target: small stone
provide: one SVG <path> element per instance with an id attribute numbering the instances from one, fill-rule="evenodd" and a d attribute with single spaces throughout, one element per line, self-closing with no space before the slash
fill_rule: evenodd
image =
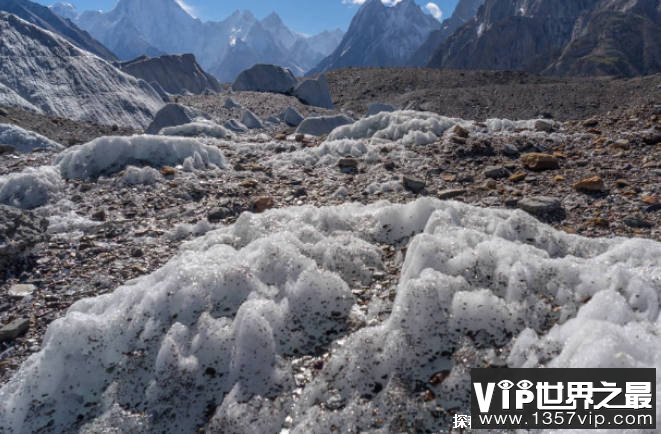
<path id="1" fill-rule="evenodd" d="M 468 138 L 469 136 L 469 131 L 457 124 L 453 127 L 452 132 L 453 135 L 463 138 Z"/>
<path id="2" fill-rule="evenodd" d="M 274 136 L 275 140 L 284 141 L 287 139 L 287 135 L 284 133 L 279 133 Z"/>
<path id="3" fill-rule="evenodd" d="M 353 172 L 358 168 L 359 163 L 357 159 L 350 157 L 346 157 L 338 160 L 338 166 L 340 170 L 346 173 Z"/>
<path id="4" fill-rule="evenodd" d="M 559 214 L 563 211 L 561 203 L 557 198 L 542 196 L 535 196 L 533 197 L 529 197 L 519 200 L 518 207 L 523 210 L 536 217 L 547 218 L 555 214 Z"/>
<path id="5" fill-rule="evenodd" d="M 589 223 L 593 226 L 604 228 L 608 228 L 610 225 L 609 220 L 599 217 L 590 220 Z"/>
<path id="6" fill-rule="evenodd" d="M 207 215 L 208 221 L 213 223 L 218 222 L 228 217 L 232 214 L 230 209 L 223 207 L 216 207 L 209 211 Z"/>
<path id="7" fill-rule="evenodd" d="M 630 186 L 630 183 L 626 180 L 622 179 L 618 179 L 615 181 L 615 185 L 619 188 L 622 188 Z"/>
<path id="8" fill-rule="evenodd" d="M 275 204 L 273 199 L 268 196 L 262 196 L 255 199 L 252 204 L 252 210 L 256 213 L 261 213 L 269 209 L 274 207 Z"/>
<path id="9" fill-rule="evenodd" d="M 593 118 L 586 120 L 583 122 L 583 126 L 587 128 L 589 128 L 596 127 L 599 123 L 597 119 Z"/>
<path id="10" fill-rule="evenodd" d="M 449 190 L 444 190 L 437 193 L 437 197 L 442 200 L 446 200 L 454 198 L 465 195 L 466 194 L 466 190 L 462 189 L 447 189 Z"/>
<path id="11" fill-rule="evenodd" d="M 656 196 L 648 195 L 643 195 L 641 198 L 642 202 L 649 205 L 654 205 L 660 202 Z"/>
<path id="12" fill-rule="evenodd" d="M 606 191 L 606 187 L 601 177 L 597 176 L 592 177 L 583 179 L 574 184 L 573 186 L 575 190 L 589 193 L 602 192 Z"/>
<path id="13" fill-rule="evenodd" d="M 508 156 L 515 157 L 519 155 L 520 153 L 519 149 L 514 145 L 509 143 L 504 145 L 503 150 L 503 154 Z"/>
<path id="14" fill-rule="evenodd" d="M 305 140 L 305 135 L 300 133 L 295 135 L 295 141 L 299 142 L 304 142 Z"/>
<path id="15" fill-rule="evenodd" d="M 418 178 L 408 176 L 404 176 L 402 180 L 403 185 L 405 189 L 414 193 L 417 194 L 424 190 L 426 183 L 425 181 Z"/>
<path id="16" fill-rule="evenodd" d="M 658 204 L 651 205 L 647 207 L 646 207 L 644 211 L 647 213 L 651 213 L 660 211 L 661 209 L 661 203 L 656 203 Z"/>
<path id="17" fill-rule="evenodd" d="M 144 252 L 141 248 L 137 247 L 134 247 L 131 251 L 130 253 L 131 257 L 135 258 L 139 258 L 144 256 Z"/>
<path id="18" fill-rule="evenodd" d="M 170 166 L 163 166 L 160 171 L 163 176 L 174 176 L 176 173 L 176 169 Z"/>
<path id="19" fill-rule="evenodd" d="M 104 210 L 98 210 L 91 215 L 91 219 L 95 221 L 105 221 L 106 219 L 106 214 Z"/>
<path id="20" fill-rule="evenodd" d="M 497 179 L 506 178 L 509 174 L 509 173 L 507 169 L 501 166 L 488 166 L 484 171 L 484 176 L 488 178 Z"/>
<path id="21" fill-rule="evenodd" d="M 0 342 L 10 341 L 25 334 L 29 328 L 29 320 L 25 318 L 19 318 L 0 328 Z"/>
<path id="22" fill-rule="evenodd" d="M 456 181 L 457 177 L 456 175 L 452 174 L 444 174 L 440 177 L 446 182 L 452 182 Z"/>
<path id="23" fill-rule="evenodd" d="M 0 116 L 6 117 L 7 115 L 8 117 L 8 114 L 4 109 L 0 108 Z"/>
<path id="24" fill-rule="evenodd" d="M 528 153 L 521 156 L 521 160 L 524 166 L 525 167 L 531 170 L 536 171 L 552 170 L 559 169 L 559 163 L 557 159 L 553 156 L 548 154 L 540 153 Z"/>
<path id="25" fill-rule="evenodd" d="M 32 295 L 36 289 L 37 289 L 35 285 L 29 284 L 14 284 L 9 288 L 8 293 L 9 296 L 15 298 L 24 298 Z"/>
<path id="26" fill-rule="evenodd" d="M 561 182 L 565 181 L 565 177 L 561 175 L 557 175 L 553 177 L 553 180 L 558 183 Z"/>
<path id="27" fill-rule="evenodd" d="M 386 160 L 383 165 L 385 170 L 392 171 L 396 169 L 396 164 L 391 160 Z"/>
<path id="28" fill-rule="evenodd" d="M 496 189 L 498 185 L 496 180 L 492 179 L 489 179 L 484 183 L 484 187 L 487 189 L 494 190 Z"/>
<path id="29" fill-rule="evenodd" d="M 512 174 L 509 178 L 510 181 L 514 182 L 518 182 L 522 181 L 526 179 L 527 175 L 525 172 L 521 171 L 517 171 L 516 173 Z"/>
<path id="30" fill-rule="evenodd" d="M 649 222 L 641 218 L 633 216 L 629 216 L 631 217 L 625 217 L 623 220 L 624 224 L 632 228 L 641 229 L 649 229 L 653 227 L 653 225 Z"/>
<path id="31" fill-rule="evenodd" d="M 541 120 L 537 120 L 534 124 L 534 129 L 537 131 L 551 133 L 549 132 L 553 132 L 554 128 L 552 123 L 547 121 Z"/>

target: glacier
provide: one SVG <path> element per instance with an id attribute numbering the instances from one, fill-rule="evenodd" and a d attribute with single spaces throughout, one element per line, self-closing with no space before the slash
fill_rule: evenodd
<path id="1" fill-rule="evenodd" d="M 349 431 L 441 431 L 451 420 L 444 408 L 468 409 L 469 368 L 499 363 L 514 367 L 661 367 L 659 297 L 661 289 L 661 243 L 643 239 L 590 239 L 557 231 L 521 211 L 477 208 L 457 202 L 424 198 L 401 206 L 382 202 L 370 205 L 348 204 L 331 207 L 304 206 L 241 215 L 235 224 L 219 228 L 183 245 L 178 255 L 156 272 L 126 283 L 109 294 L 79 301 L 49 327 L 41 351 L 29 358 L 0 392 L 0 429 L 21 434 L 40 430 L 94 432 L 189 432 L 193 431 L 323 433 L 340 426 Z M 379 277 L 394 266 L 399 272 L 391 287 Z M 446 373 L 443 382 L 432 384 L 430 378 L 440 372 Z M 420 398 L 423 390 L 431 392 L 431 399 Z"/>

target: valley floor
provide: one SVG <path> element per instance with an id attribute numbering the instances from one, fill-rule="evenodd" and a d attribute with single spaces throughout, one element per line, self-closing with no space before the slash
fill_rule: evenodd
<path id="1" fill-rule="evenodd" d="M 383 70 L 349 70 L 328 76 L 338 106 L 361 116 L 368 102 L 378 101 L 477 121 L 473 122 L 407 111 L 380 115 L 378 121 L 363 120 L 330 140 L 293 134 L 293 130 L 280 126 L 226 140 L 199 138 L 201 142 L 222 152 L 226 168 L 156 167 L 159 173 L 143 185 L 131 182 L 126 169 L 97 180 L 64 180 L 44 207 L 34 211 L 50 220 L 49 239 L 37 247 L 31 269 L 0 283 L 0 325 L 22 317 L 30 321 L 28 333 L 0 345 L 0 381 L 5 384 L 30 354 L 39 354 L 47 326 L 80 299 L 109 293 L 123 283 L 160 269 L 186 263 L 180 253 L 183 242 L 192 240 L 191 249 L 211 252 L 212 238 L 198 238 L 214 229 L 244 257 L 267 261 L 262 254 L 246 252 L 247 244 L 298 218 L 315 227 L 309 234 L 295 233 L 299 240 L 269 239 L 275 254 L 279 243 L 286 250 L 304 240 L 335 236 L 326 249 L 335 258 L 316 259 L 323 273 L 339 272 L 352 302 L 329 301 L 347 322 L 348 330 L 322 329 L 337 343 L 369 325 L 383 325 L 391 315 L 395 298 L 407 282 L 400 273 L 405 262 L 424 259 L 407 258 L 408 243 L 422 228 L 389 239 L 390 234 L 365 235 L 365 229 L 350 216 L 368 214 L 380 222 L 383 204 L 342 212 L 317 208 L 351 203 L 374 204 L 381 201 L 421 208 L 443 208 L 442 202 L 413 201 L 422 198 L 448 200 L 461 223 L 491 236 L 493 229 L 475 222 L 481 219 L 508 220 L 508 216 L 463 206 L 460 202 L 485 209 L 526 210 L 559 232 L 520 217 L 536 242 L 521 238 L 518 242 L 539 246 L 551 239 L 572 248 L 592 243 L 566 234 L 597 238 L 616 247 L 623 237 L 661 241 L 661 133 L 660 76 L 617 82 L 577 82 L 564 86 L 557 80 L 502 74 L 496 78 L 453 72 L 431 78 L 429 71 L 394 73 Z M 306 389 L 328 362 L 334 370 L 342 353 L 330 344 L 319 350 L 300 345 L 301 357 L 291 355 L 292 349 L 274 351 L 291 364 L 295 385 L 269 377 L 263 383 L 288 391 L 270 404 L 247 403 L 274 413 L 281 426 L 291 426 L 273 406 L 304 400 L 314 401 L 317 392 L 327 400 L 325 418 L 335 393 L 343 396 L 338 412 L 366 408 L 350 399 L 324 370 L 322 392 Z M 67 145 L 91 139 L 95 135 L 131 133 L 68 123 L 37 120 L 5 108 L 0 121 L 21 124 Z M 265 118 L 295 104 L 306 115 L 327 113 L 297 104 L 288 97 L 234 92 L 235 100 Z M 18 171 L 53 164 L 55 150 L 22 155 L 6 154 L 0 158 L 0 185 Z M 487 343 L 454 342 L 452 351 L 465 351 L 477 344 L 475 364 L 493 363 L 509 356 L 509 350 L 489 339 Z M 179 102 L 204 110 L 221 123 L 232 114 L 221 108 L 226 95 L 180 97 Z M 331 231 L 333 225 L 372 244 L 349 240 L 350 251 L 343 253 L 341 236 Z M 69 319 L 48 333 L 51 343 L 71 336 Z M 164 270 L 135 287 L 166 285 Z M 301 408 L 294 420 L 304 428 L 316 416 Z M 34 285 L 29 296 L 9 295 L 17 283 Z M 220 408 L 208 428 L 229 418 L 229 410 Z M 245 213 L 261 214 L 271 209 L 283 209 L 272 221 Z M 532 119 L 546 114 L 554 119 L 519 122 L 488 118 Z M 387 385 L 388 394 L 409 393 L 405 386 Z M 123 321 L 133 321 L 125 306 L 116 311 Z M 146 410 L 143 404 L 124 402 L 124 409 Z M 260 277 L 262 281 L 279 287 L 278 276 Z M 403 231 L 411 225 L 412 216 L 400 216 Z M 527 324 L 543 335 L 551 326 Z M 169 330 L 175 346 L 182 344 L 176 330 Z M 469 75 L 476 85 L 455 85 Z M 652 275 L 658 274 L 661 264 L 649 264 Z M 196 315 L 198 311 L 181 308 L 181 315 Z M 186 416 L 176 414 L 177 423 L 186 423 Z M 484 348 L 497 348 L 494 354 L 481 353 Z M 514 325 L 502 334 L 522 331 Z M 361 427 L 364 415 L 351 422 Z M 553 257 L 553 249 L 546 244 L 547 255 Z M 300 321 L 317 321 L 302 314 Z M 405 95 L 395 94 L 396 89 L 407 89 Z M 127 344 L 125 351 L 141 351 Z M 430 396 L 441 392 L 429 387 Z M 193 376 L 201 368 L 190 367 Z"/>

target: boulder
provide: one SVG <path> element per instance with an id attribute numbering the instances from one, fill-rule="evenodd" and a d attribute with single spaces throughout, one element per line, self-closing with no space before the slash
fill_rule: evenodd
<path id="1" fill-rule="evenodd" d="M 224 102 L 223 107 L 230 110 L 237 108 L 242 108 L 242 106 L 231 97 L 227 97 Z"/>
<path id="2" fill-rule="evenodd" d="M 289 93 L 297 86 L 297 80 L 290 70 L 275 65 L 263 64 L 258 64 L 246 70 L 242 71 L 233 83 L 232 89 L 236 91 L 254 91 L 258 92 Z"/>
<path id="3" fill-rule="evenodd" d="M 368 105 L 367 114 L 367 116 L 370 116 L 375 115 L 382 112 L 391 112 L 396 111 L 396 107 L 393 106 L 389 104 L 380 103 L 376 102 L 378 103 L 372 103 Z"/>
<path id="4" fill-rule="evenodd" d="M 264 125 L 261 119 L 251 111 L 246 109 L 243 113 L 241 121 L 247 128 L 252 129 L 263 129 Z"/>
<path id="5" fill-rule="evenodd" d="M 237 133 L 244 133 L 248 131 L 248 127 L 242 123 L 235 119 L 230 119 L 223 125 L 225 128 Z"/>
<path id="6" fill-rule="evenodd" d="M 560 200 L 556 198 L 544 196 L 530 196 L 522 199 L 518 201 L 518 208 L 523 210 L 539 219 L 547 221 L 552 220 L 560 220 L 564 219 L 564 212 Z"/>
<path id="7" fill-rule="evenodd" d="M 145 132 L 148 134 L 157 134 L 162 128 L 182 125 L 190 123 L 195 119 L 200 117 L 204 117 L 204 115 L 196 109 L 178 104 L 171 103 L 166 105 L 158 111 L 153 120 Z"/>
<path id="8" fill-rule="evenodd" d="M 204 94 L 208 91 L 220 92 L 222 87 L 216 78 L 203 70 L 193 54 L 175 54 L 151 58 L 146 56 L 142 56 L 127 62 L 120 63 L 119 66 L 122 71 L 151 83 L 158 83 L 161 88 L 170 94 Z"/>
<path id="9" fill-rule="evenodd" d="M 300 82 L 293 91 L 293 95 L 297 97 L 303 104 L 329 109 L 333 109 L 334 107 L 330 93 L 330 90 L 325 75 L 322 75 L 315 79 L 307 79 Z"/>
<path id="10" fill-rule="evenodd" d="M 343 125 L 353 123 L 352 119 L 345 115 L 336 115 L 332 116 L 311 117 L 304 119 L 298 127 L 295 133 L 317 136 L 328 134 L 336 128 Z"/>
<path id="11" fill-rule="evenodd" d="M 284 122 L 288 125 L 292 127 L 296 127 L 300 125 L 300 124 L 304 119 L 302 115 L 293 107 L 288 107 L 283 113 L 281 117 Z"/>
<path id="12" fill-rule="evenodd" d="M 47 220 L 37 216 L 31 212 L 8 206 L 0 205 L 0 279 L 6 277 L 9 273 L 21 271 L 27 263 L 27 259 L 35 245 L 45 240 L 48 224 Z"/>

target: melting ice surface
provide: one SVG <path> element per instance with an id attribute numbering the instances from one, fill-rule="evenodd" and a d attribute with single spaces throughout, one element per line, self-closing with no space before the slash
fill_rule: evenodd
<path id="1" fill-rule="evenodd" d="M 661 367 L 659 296 L 661 289 L 661 243 L 640 239 L 589 239 L 556 231 L 522 212 L 478 208 L 454 202 L 422 199 L 405 205 L 378 204 L 288 208 L 257 215 L 244 213 L 234 225 L 218 229 L 184 246 L 178 256 L 152 274 L 127 283 L 110 294 L 77 302 L 67 314 L 50 325 L 41 351 L 30 358 L 0 391 L 0 431 L 18 433 L 45 432 L 195 432 L 198 428 L 225 433 L 327 433 L 337 426 L 344 432 L 444 432 L 451 419 L 441 408 L 469 409 L 469 368 L 499 362 L 512 367 Z M 384 288 L 374 287 L 374 273 L 384 273 L 389 247 L 405 252 L 393 302 Z M 307 356 L 321 357 L 325 361 L 314 369 L 308 379 L 301 382 L 299 366 Z M 365 310 L 352 290 L 372 285 L 375 294 Z M 431 385 L 429 378 L 442 370 L 448 373 L 443 383 Z M 424 390 L 434 392 L 431 399 L 422 399 Z"/>

